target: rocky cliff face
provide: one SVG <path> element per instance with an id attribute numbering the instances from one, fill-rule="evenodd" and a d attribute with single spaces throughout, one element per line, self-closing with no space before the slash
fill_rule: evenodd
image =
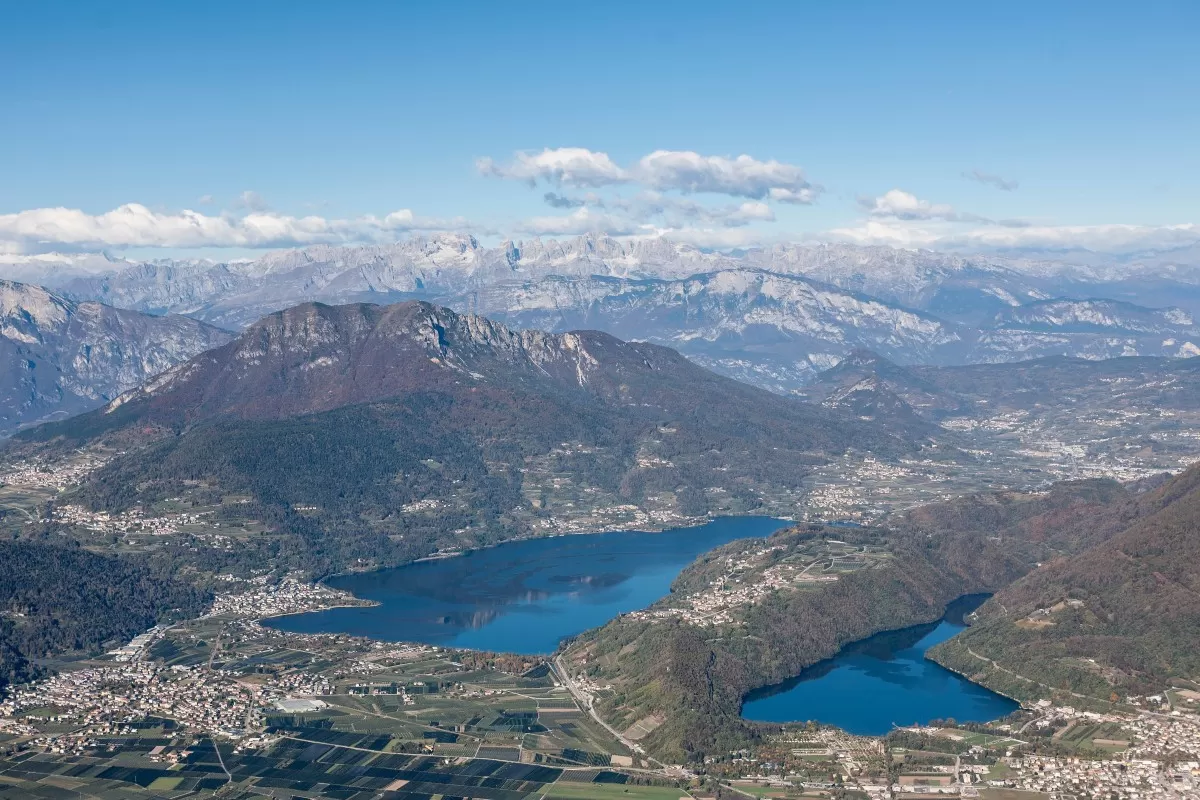
<path id="1" fill-rule="evenodd" d="M 18 428 L 44 420 L 78 413 L 100 405 L 128 389 L 202 351 L 228 341 L 232 334 L 204 323 L 180 316 L 156 317 L 132 311 L 120 310 L 95 302 L 77 303 L 39 287 L 0 280 L 0 436 L 7 436 Z"/>

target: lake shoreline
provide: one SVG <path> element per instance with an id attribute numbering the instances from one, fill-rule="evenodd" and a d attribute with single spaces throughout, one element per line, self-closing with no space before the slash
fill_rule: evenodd
<path id="1" fill-rule="evenodd" d="M 548 539 L 621 533 L 635 533 L 656 534 L 691 528 L 701 527 L 720 520 L 754 518 L 771 519 L 792 525 L 807 524 L 794 519 L 763 514 L 735 514 L 708 515 L 700 517 L 682 517 L 677 521 L 644 529 L 617 527 L 552 533 L 539 536 L 517 537 L 459 551 L 436 553 L 394 565 L 360 570 L 346 570 L 325 575 L 314 581 L 318 585 L 326 585 L 326 581 L 340 577 L 361 575 L 397 569 L 414 564 L 463 557 L 472 553 L 494 549 L 506 545 Z M 851 521 L 840 521 L 828 523 L 813 523 L 827 525 L 858 524 Z M 675 527 L 666 527 L 669 523 Z"/>
<path id="2" fill-rule="evenodd" d="M 891 683 L 901 686 L 900 694 L 918 691 L 920 687 L 904 684 L 927 677 L 936 681 L 939 670 L 972 688 L 966 695 L 938 693 L 938 702 L 947 702 L 950 698 L 977 703 L 991 696 L 1002 698 L 1015 706 L 1008 713 L 1022 707 L 1021 701 L 982 684 L 926 655 L 935 645 L 957 635 L 968 626 L 961 608 L 969 602 L 976 609 L 991 595 L 983 593 L 964 594 L 948 603 L 940 616 L 929 621 L 881 631 L 843 645 L 833 655 L 810 664 L 789 678 L 749 690 L 742 697 L 738 715 L 745 723 L 761 726 L 794 725 L 810 721 L 839 728 L 858 735 L 881 736 L 887 733 L 867 732 L 866 727 L 877 729 L 883 726 L 867 722 L 870 715 L 878 712 Z M 841 693 L 848 702 L 866 695 L 876 700 L 862 718 L 852 721 L 854 703 L 841 704 L 833 714 L 793 719 L 765 719 L 746 716 L 746 705 L 777 697 L 784 698 L 796 691 L 815 694 L 818 715 L 823 701 Z M 961 707 L 929 716 L 929 712 L 922 713 L 930 719 L 957 718 L 962 714 L 976 711 Z M 939 631 L 943 625 L 958 629 L 945 639 L 920 646 Z M 816 684 L 822 681 L 835 683 L 819 691 Z M 917 676 L 911 675 L 913 662 L 921 673 Z M 892 729 L 904 726 L 891 719 Z M 901 712 L 897 707 L 892 713 L 910 713 L 912 708 Z M 870 674 L 871 668 L 878 669 L 879 675 Z M 861 684 L 856 686 L 840 685 L 851 682 Z M 918 651 L 920 659 L 916 662 L 913 657 Z M 895 646 L 888 650 L 889 638 Z M 992 720 L 966 720 L 976 722 Z"/>
<path id="3" fill-rule="evenodd" d="M 608 530 L 559 534 L 509 540 L 467 551 L 442 553 L 385 569 L 354 571 L 323 579 L 323 586 L 375 605 L 346 604 L 372 613 L 354 613 L 343 607 L 282 616 L 263 623 L 277 630 L 299 633 L 341 633 L 386 641 L 401 641 L 481 651 L 546 656 L 562 650 L 563 643 L 592 628 L 601 627 L 622 614 L 648 607 L 670 593 L 671 584 L 684 568 L 703 553 L 732 541 L 767 537 L 796 524 L 792 520 L 762 515 L 731 515 L 704 520 L 703 524 L 653 530 Z"/>

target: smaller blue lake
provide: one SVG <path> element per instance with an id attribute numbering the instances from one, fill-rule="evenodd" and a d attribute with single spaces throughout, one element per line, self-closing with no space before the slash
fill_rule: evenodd
<path id="1" fill-rule="evenodd" d="M 698 555 L 735 539 L 766 536 L 792 523 L 765 517 L 727 517 L 699 526 L 655 533 L 627 532 L 564 536 L 511 543 L 457 557 L 416 563 L 394 569 L 334 577 L 327 584 L 380 604 L 370 608 L 342 608 L 277 618 L 264 622 L 277 629 L 300 633 L 343 633 L 383 640 L 418 642 L 442 646 L 527 654 L 553 653 L 562 639 L 602 625 L 623 613 L 644 608 L 667 594 L 674 579 Z"/>
<path id="2" fill-rule="evenodd" d="M 1014 701 L 973 683 L 925 658 L 925 651 L 965 629 L 964 616 L 982 604 L 986 596 L 977 595 L 962 598 L 950 605 L 944 618 L 936 623 L 883 633 L 846 646 L 833 658 L 817 663 L 785 683 L 752 692 L 745 699 L 742 714 L 748 720 L 763 722 L 801 722 L 811 720 L 834 725 L 857 735 L 884 735 L 896 725 L 924 724 L 936 719 L 953 719 L 960 722 L 986 722 L 1009 714 L 1019 706 Z"/>

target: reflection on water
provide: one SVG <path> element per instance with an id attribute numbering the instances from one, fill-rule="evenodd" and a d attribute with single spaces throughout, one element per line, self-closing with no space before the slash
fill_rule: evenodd
<path id="1" fill-rule="evenodd" d="M 486 609 L 469 613 L 457 612 L 436 618 L 436 623 L 459 629 L 479 629 L 499 618 L 499 612 L 494 609 Z"/>
<path id="2" fill-rule="evenodd" d="M 721 518 L 705 525 L 656 533 L 631 532 L 568 536 L 507 544 L 458 557 L 418 563 L 391 570 L 343 576 L 330 580 L 330 585 L 381 604 L 370 608 L 344 608 L 280 618 L 268 623 L 280 629 L 305 633 L 345 633 L 395 641 L 415 641 L 448 646 L 523 653 L 551 653 L 562 639 L 603 624 L 622 613 L 646 607 L 664 595 L 679 572 L 699 554 L 738 538 L 768 535 L 789 523 L 764 517 Z"/>
<path id="3" fill-rule="evenodd" d="M 925 659 L 924 654 L 931 647 L 952 637 L 965 627 L 963 618 L 986 600 L 986 595 L 973 595 L 953 602 L 940 622 L 883 633 L 846 646 L 835 657 L 815 664 L 787 682 L 750 693 L 745 699 L 742 715 L 754 721 L 783 722 L 814 720 L 836 725 L 859 735 L 883 735 L 895 725 L 923 724 L 936 718 L 978 722 L 995 719 L 1014 711 L 1017 704 Z"/>

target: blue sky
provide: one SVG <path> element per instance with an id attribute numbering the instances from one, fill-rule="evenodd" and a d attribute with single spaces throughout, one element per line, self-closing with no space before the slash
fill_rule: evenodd
<path id="1" fill-rule="evenodd" d="M 713 245 L 828 237 L 932 245 L 958 241 L 972 231 L 1105 249 L 1114 239 L 1093 233 L 1096 225 L 1133 226 L 1116 238 L 1158 243 L 1159 225 L 1192 226 L 1168 241 L 1200 235 L 1200 62 L 1195 58 L 1200 16 L 1198 3 L 454 3 L 41 3 L 1 4 L 0 153 L 0 246 L 12 251 L 106 248 L 138 252 L 247 247 L 219 231 L 173 238 L 174 216 L 186 208 L 234 226 L 247 213 L 284 220 L 307 215 L 347 223 L 313 238 L 396 237 L 408 228 L 377 221 L 404 208 L 420 226 L 465 228 L 492 238 L 595 226 L 598 232 L 663 232 Z M 694 192 L 636 167 L 643 156 L 659 150 L 718 158 L 742 156 L 801 169 L 815 193 L 811 204 L 781 203 L 753 188 Z M 517 152 L 536 154 L 559 147 L 606 154 L 626 177 L 598 188 L 538 172 L 535 183 L 480 174 L 477 159 L 490 158 L 505 175 Z M 145 206 L 136 223 L 166 230 L 122 239 L 119 220 L 93 218 L 126 204 Z M 542 199 L 548 190 L 587 204 L 588 211 L 550 208 Z M 1009 191 L 963 177 L 977 171 L 1019 185 Z M 293 236 L 286 232 L 250 244 L 289 244 Z M 81 212 L 66 218 L 30 211 L 61 208 Z M 654 202 L 671 206 L 665 214 L 646 210 Z"/>

